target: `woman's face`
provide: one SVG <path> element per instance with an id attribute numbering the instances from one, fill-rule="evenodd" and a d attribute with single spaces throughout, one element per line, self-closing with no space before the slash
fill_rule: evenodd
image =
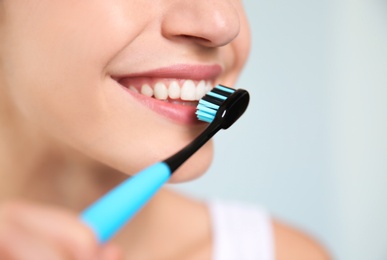
<path id="1" fill-rule="evenodd" d="M 96 160 L 128 174 L 132 174 L 150 164 L 164 159 L 173 154 L 187 144 L 204 129 L 205 125 L 193 120 L 195 101 L 203 95 L 201 89 L 221 83 L 232 87 L 246 59 L 249 48 L 249 37 L 247 24 L 240 0 L 66 0 L 2 0 L 0 4 L 0 92 L 10 101 L 20 120 L 31 127 L 51 136 L 58 144 L 72 147 Z M 212 143 L 204 147 L 174 175 L 174 182 L 194 178 L 206 170 L 212 158 Z"/>

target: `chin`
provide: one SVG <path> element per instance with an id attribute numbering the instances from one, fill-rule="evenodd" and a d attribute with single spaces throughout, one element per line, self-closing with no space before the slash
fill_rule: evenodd
<path id="1" fill-rule="evenodd" d="M 121 150 L 119 149 L 109 150 L 109 152 L 105 149 L 98 149 L 98 152 L 87 155 L 97 161 L 129 176 L 133 176 L 138 172 L 151 165 L 161 161 L 173 155 L 176 151 L 156 150 L 150 148 L 153 146 L 149 146 L 147 152 L 142 152 L 139 154 L 146 154 L 146 156 L 140 157 L 138 152 L 136 152 L 132 149 L 125 149 Z M 208 169 L 212 162 L 214 149 L 212 140 L 210 140 L 192 156 L 179 168 L 173 173 L 169 183 L 175 183 L 186 182 L 197 178 L 203 175 Z"/>
<path id="2" fill-rule="evenodd" d="M 177 171 L 173 173 L 171 178 L 169 182 L 172 183 L 178 183 L 190 181 L 196 179 L 200 177 L 207 171 L 210 166 L 212 162 L 213 156 L 213 143 L 214 142 L 210 141 L 181 166 Z"/>

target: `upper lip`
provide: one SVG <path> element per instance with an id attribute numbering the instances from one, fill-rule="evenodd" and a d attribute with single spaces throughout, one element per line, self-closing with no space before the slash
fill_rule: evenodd
<path id="1" fill-rule="evenodd" d="M 171 66 L 159 68 L 147 71 L 117 75 L 113 76 L 114 79 L 131 78 L 139 77 L 162 78 L 188 79 L 195 80 L 215 80 L 221 74 L 223 70 L 221 66 L 217 64 L 209 65 L 201 65 L 181 64 L 177 64 Z"/>

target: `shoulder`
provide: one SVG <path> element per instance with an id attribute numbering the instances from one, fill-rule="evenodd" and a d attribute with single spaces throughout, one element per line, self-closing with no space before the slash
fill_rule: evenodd
<path id="1" fill-rule="evenodd" d="M 282 260 L 327 260 L 331 259 L 327 252 L 316 240 L 299 230 L 283 223 L 275 219 L 263 208 L 254 205 L 239 203 L 220 202 L 213 205 L 213 214 L 216 218 L 213 222 L 215 229 L 220 233 L 219 240 L 223 241 L 228 237 L 233 240 L 228 244 L 234 247 L 242 247 L 235 253 L 239 255 L 248 252 L 252 255 L 259 256 L 255 259 L 271 259 Z M 236 240 L 244 243 L 232 243 Z M 241 259 L 253 259 L 251 258 L 238 258 Z"/>
<path id="2" fill-rule="evenodd" d="M 309 236 L 304 233 L 277 220 L 273 220 L 273 228 L 276 252 L 275 252 L 277 260 L 291 260 L 295 259 L 300 260 L 306 259 L 321 260 L 327 260 L 332 259 L 327 252 L 319 243 Z"/>

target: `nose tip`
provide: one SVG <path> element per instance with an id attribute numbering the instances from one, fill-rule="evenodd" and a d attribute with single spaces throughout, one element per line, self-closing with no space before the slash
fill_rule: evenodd
<path id="1" fill-rule="evenodd" d="M 240 27 L 239 16 L 237 11 L 231 3 L 227 0 L 198 0 L 194 1 L 190 0 L 182 0 L 175 4 L 172 4 L 165 14 L 162 24 L 162 32 L 165 38 L 185 38 L 207 47 L 216 47 L 225 45 L 232 41 L 239 33 Z"/>

